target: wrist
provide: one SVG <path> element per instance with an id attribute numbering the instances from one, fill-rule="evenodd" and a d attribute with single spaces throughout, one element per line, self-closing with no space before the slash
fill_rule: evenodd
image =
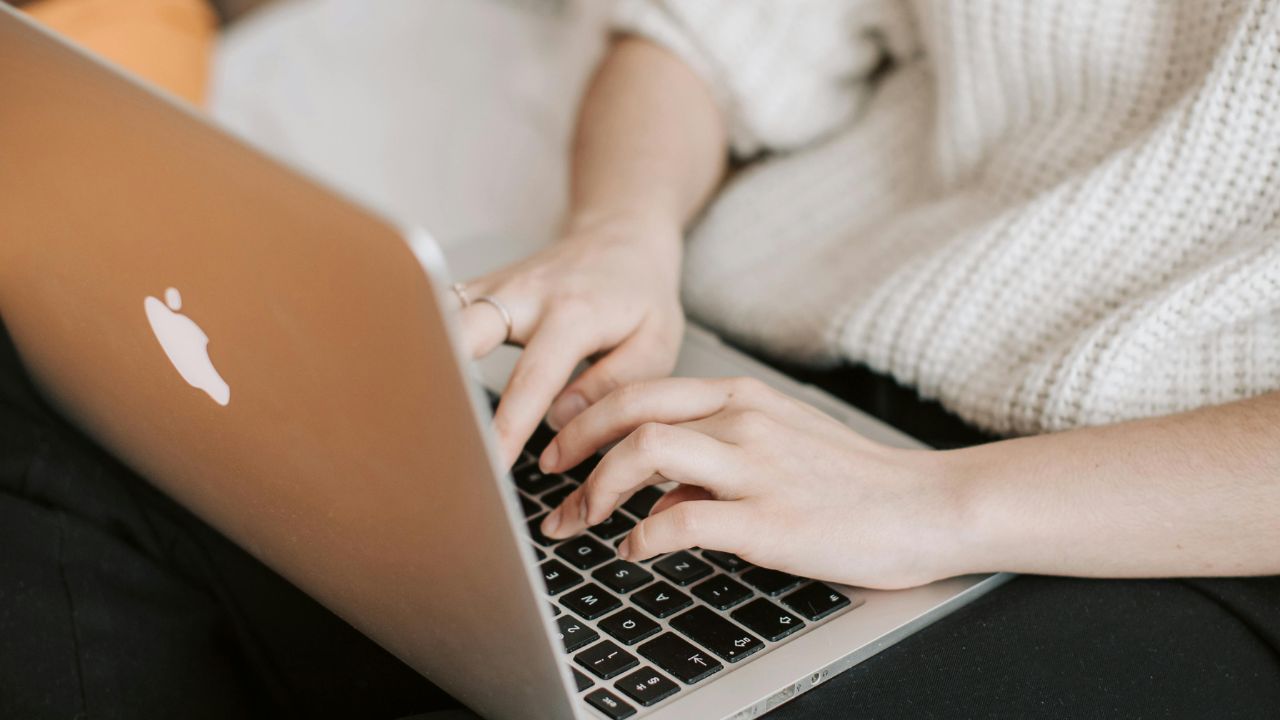
<path id="1" fill-rule="evenodd" d="M 957 567 L 961 573 L 1020 572 L 1029 567 L 1028 561 L 1048 547 L 1044 531 L 1052 516 L 1043 516 L 1034 497 L 1023 497 L 1019 491 L 1038 482 L 1044 468 L 1021 461 L 1028 458 L 1020 450 L 1022 440 L 1006 440 L 944 452 L 945 474 L 952 489 L 959 526 L 957 533 Z"/>
<path id="2" fill-rule="evenodd" d="M 613 236 L 620 235 L 666 245 L 679 245 L 683 235 L 682 224 L 674 214 L 650 207 L 572 208 L 565 219 L 564 236 L 601 233 Z"/>
<path id="3" fill-rule="evenodd" d="M 936 504 L 943 516 L 937 520 L 944 539 L 938 557 L 943 570 L 942 577 L 1007 570 L 1006 560 L 1000 551 L 1004 529 L 1010 520 L 998 508 L 993 479 L 998 475 L 998 453 L 991 453 L 991 445 L 971 448 L 930 452 L 930 474 L 941 497 Z"/>

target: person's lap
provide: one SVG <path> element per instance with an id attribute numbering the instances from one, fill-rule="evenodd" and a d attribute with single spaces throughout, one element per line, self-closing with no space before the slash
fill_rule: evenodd
<path id="1" fill-rule="evenodd" d="M 57 417 L 35 394 L 5 342 L 0 342 L 0 547 L 0 717 L 227 717 L 392 718 L 423 713 L 432 720 L 469 716 L 454 701 L 328 611 L 146 484 Z M 1280 579 L 1181 581 L 1088 581 L 1022 577 L 771 713 L 772 718 L 1015 716 L 1267 717 L 1280 707 Z"/>

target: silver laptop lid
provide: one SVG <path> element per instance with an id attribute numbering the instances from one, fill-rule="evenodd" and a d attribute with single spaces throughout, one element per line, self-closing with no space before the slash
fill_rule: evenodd
<path id="1" fill-rule="evenodd" d="M 126 463 L 476 711 L 493 718 L 564 718 L 573 714 L 529 546 L 518 531 L 521 515 L 484 429 L 488 410 L 467 377 L 437 280 L 427 277 L 398 229 L 215 130 L 195 115 L 80 54 L 0 4 L 0 312 L 29 368 L 53 400 Z"/>

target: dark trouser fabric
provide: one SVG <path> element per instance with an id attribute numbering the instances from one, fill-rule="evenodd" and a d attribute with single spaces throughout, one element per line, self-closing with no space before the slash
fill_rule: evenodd
<path id="1" fill-rule="evenodd" d="M 394 718 L 421 713 L 434 720 L 465 716 L 450 698 L 105 454 L 52 411 L 33 390 L 0 326 L 0 718 Z M 1137 717 L 1280 717 L 1280 579 L 1122 582 L 1021 578 L 772 713 L 770 718 Z M 938 445 L 952 442 L 942 436 L 963 426 L 937 421 Z M 850 375 L 815 378 L 836 387 Z M 916 422 L 938 411 L 921 405 Z"/>

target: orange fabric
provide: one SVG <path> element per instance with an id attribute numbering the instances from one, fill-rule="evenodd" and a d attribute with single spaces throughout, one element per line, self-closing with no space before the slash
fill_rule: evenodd
<path id="1" fill-rule="evenodd" d="M 41 0 L 23 8 L 43 24 L 138 75 L 197 105 L 203 105 L 217 28 L 216 17 L 205 0 Z"/>

